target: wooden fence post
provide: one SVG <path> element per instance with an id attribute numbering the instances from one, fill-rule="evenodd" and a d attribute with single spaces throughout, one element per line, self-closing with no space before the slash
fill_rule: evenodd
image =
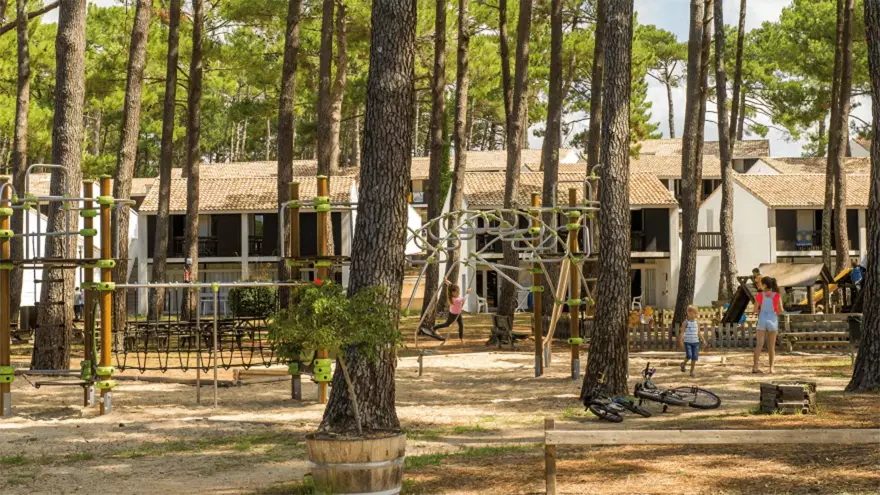
<path id="1" fill-rule="evenodd" d="M 556 446 L 545 443 L 545 470 L 546 492 L 547 495 L 556 495 L 557 491 L 556 486 Z M 555 422 L 553 418 L 545 418 L 544 424 L 545 432 L 555 430 Z"/>

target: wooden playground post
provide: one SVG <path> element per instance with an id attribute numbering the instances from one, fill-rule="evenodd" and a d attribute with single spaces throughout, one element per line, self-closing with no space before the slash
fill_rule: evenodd
<path id="1" fill-rule="evenodd" d="M 101 290 L 101 335 L 100 368 L 109 369 L 112 365 L 111 347 L 112 331 L 112 302 L 113 290 Z M 102 260 L 112 260 L 111 243 L 111 203 L 102 200 L 100 206 L 101 230 L 101 243 L 100 247 Z M 112 395 L 109 388 L 101 388 L 100 414 L 104 415 L 110 412 L 112 408 Z M 100 195 L 106 198 L 110 198 L 112 194 L 110 177 L 102 177 L 100 181 Z M 112 268 L 105 265 L 101 270 L 101 283 L 112 283 Z M 111 378 L 106 376 L 107 381 Z"/>
<path id="2" fill-rule="evenodd" d="M 82 290 L 84 301 L 83 310 L 84 340 L 85 344 L 84 359 L 92 370 L 97 357 L 92 354 L 94 338 L 92 315 L 91 309 L 95 293 L 91 290 L 94 279 L 94 269 L 90 266 L 84 270 L 82 285 L 89 290 Z M 85 200 L 82 207 L 84 212 L 92 210 L 93 206 L 93 181 L 89 180 L 83 182 L 83 192 Z M 84 246 L 84 258 L 89 259 L 94 258 L 94 237 L 87 236 L 83 238 Z M 94 399 L 94 381 L 84 388 L 83 406 L 91 406 Z M 84 229 L 94 229 L 94 217 L 87 213 L 83 218 Z"/>
<path id="3" fill-rule="evenodd" d="M 570 299 L 579 304 L 569 304 L 570 326 L 570 338 L 577 339 L 581 337 L 580 332 L 580 307 L 579 303 L 580 295 L 580 273 L 576 262 L 572 260 L 569 272 L 570 278 Z M 576 340 L 570 344 L 571 352 L 571 376 L 572 380 L 577 380 L 580 375 L 579 344 Z M 573 254 L 578 252 L 578 230 L 568 231 L 568 242 L 569 252 Z M 569 207 L 577 207 L 577 188 L 569 188 Z M 558 283 L 564 283 L 561 279 Z M 580 216 L 577 221 L 580 222 Z"/>
<path id="4" fill-rule="evenodd" d="M 293 281 L 299 281 L 301 277 L 300 267 L 298 259 L 301 255 L 300 236 L 300 231 L 299 182 L 289 182 L 289 196 L 292 202 L 292 206 L 290 209 L 290 230 L 289 234 L 290 268 L 290 279 Z M 301 377 L 301 373 L 297 366 L 297 372 L 291 376 L 291 397 L 295 400 L 302 400 Z M 288 297 L 288 304 L 290 301 L 290 297 Z"/>
<path id="5" fill-rule="evenodd" d="M 544 351 L 543 340 L 543 332 L 542 325 L 543 321 L 542 306 L 542 293 L 536 290 L 543 290 L 543 278 L 540 261 L 534 261 L 532 268 L 532 290 L 533 308 L 533 325 L 535 345 L 535 376 L 539 377 L 543 375 L 543 369 L 544 365 L 543 358 Z M 531 199 L 533 208 L 539 208 L 541 200 L 539 193 L 532 193 Z M 537 210 L 533 212 L 532 227 L 539 227 L 538 218 L 539 212 Z M 550 351 L 548 345 L 548 356 Z"/>
<path id="6" fill-rule="evenodd" d="M 10 284 L 11 252 L 10 238 L 4 236 L 0 241 L 0 260 L 4 265 L 0 270 L 0 367 L 11 367 L 11 334 L 10 330 L 11 320 L 10 310 L 11 306 Z M 11 383 L 4 380 L 0 382 L 0 416 L 7 417 L 11 415 Z M 11 208 L 11 189 L 7 187 L 3 189 L 2 201 L 0 207 Z M 0 230 L 10 230 L 10 216 L 4 214 L 0 219 Z M 0 183 L 5 184 L 8 179 L 3 178 Z M 8 375 L 10 380 L 13 375 Z"/>
<path id="7" fill-rule="evenodd" d="M 317 236 L 318 254 L 316 276 L 323 281 L 328 277 L 329 270 L 326 264 L 328 256 L 328 244 L 327 233 L 330 214 L 328 211 L 317 211 Z M 328 177 L 319 175 L 317 178 L 317 196 L 324 198 L 329 197 L 329 188 Z M 327 404 L 327 382 L 318 382 L 318 397 L 321 404 Z M 317 352 L 317 358 L 326 360 L 329 356 L 327 349 L 319 349 Z"/>

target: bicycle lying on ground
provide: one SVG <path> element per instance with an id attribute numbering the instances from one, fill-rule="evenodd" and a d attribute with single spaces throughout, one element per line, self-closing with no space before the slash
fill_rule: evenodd
<path id="1" fill-rule="evenodd" d="M 687 406 L 699 409 L 714 409 L 719 407 L 721 403 L 720 398 L 712 392 L 695 386 L 685 386 L 664 390 L 659 389 L 652 381 L 652 377 L 656 372 L 656 368 L 650 368 L 650 362 L 642 372 L 643 380 L 635 384 L 634 394 L 639 400 L 639 406 L 645 400 L 663 403 L 663 412 L 666 412 L 668 405 L 679 406 Z"/>
<path id="2" fill-rule="evenodd" d="M 590 400 L 587 409 L 600 419 L 618 423 L 623 422 L 622 412 L 629 411 L 638 414 L 644 417 L 650 417 L 651 413 L 625 397 L 620 397 L 613 399 L 602 397 L 602 398 Z"/>

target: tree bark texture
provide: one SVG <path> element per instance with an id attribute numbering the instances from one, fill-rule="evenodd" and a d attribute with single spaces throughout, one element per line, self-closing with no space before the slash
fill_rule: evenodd
<path id="1" fill-rule="evenodd" d="M 737 133 L 736 140 L 741 142 L 744 138 L 744 131 L 746 112 L 747 108 L 746 105 L 747 97 L 746 90 L 747 89 L 743 88 L 740 99 L 740 111 L 738 117 L 739 121 L 737 125 Z"/>
<path id="2" fill-rule="evenodd" d="M 378 286 L 386 288 L 386 303 L 399 307 L 404 272 L 407 208 L 410 175 L 413 113 L 414 109 L 414 73 L 416 18 L 416 3 L 408 0 L 373 0 L 371 16 L 372 25 L 370 60 L 367 85 L 361 181 L 361 195 L 352 252 L 349 294 L 354 294 L 365 288 Z M 345 358 L 350 376 L 358 395 L 357 400 L 363 427 L 367 430 L 398 430 L 400 425 L 395 408 L 395 389 L 394 374 L 397 359 L 393 348 L 385 349 L 377 362 L 370 362 L 353 347 L 346 351 Z M 356 428 L 348 393 L 338 366 L 333 379 L 332 391 L 321 425 L 322 431 L 353 432 Z"/>
<path id="3" fill-rule="evenodd" d="M 499 47 L 501 62 L 501 77 L 502 89 L 505 117 L 506 129 L 511 128 L 511 115 L 513 111 L 512 79 L 510 67 L 510 57 L 507 16 L 507 0 L 499 0 Z"/>
<path id="4" fill-rule="evenodd" d="M 335 0 L 323 0 L 319 70 L 317 135 L 318 141 L 318 175 L 338 175 L 340 154 L 340 135 L 342 104 L 347 78 L 347 40 L 345 23 L 346 9 L 344 4 Z M 331 83 L 331 77 L 334 54 L 333 43 L 334 30 L 336 35 L 336 73 Z"/>
<path id="5" fill-rule="evenodd" d="M 508 120 L 507 135 L 507 159 L 503 208 L 516 208 L 520 180 L 521 154 L 524 134 L 527 130 L 526 125 L 526 115 L 528 108 L 528 79 L 529 47 L 532 7 L 532 0 L 520 0 L 513 86 L 512 114 Z M 517 305 L 517 287 L 504 279 L 501 283 L 501 292 L 498 307 L 498 315 L 513 316 Z M 508 266 L 519 266 L 519 253 L 513 249 L 512 243 L 506 242 L 503 246 L 503 263 Z M 518 275 L 513 271 L 506 271 L 507 276 L 515 280 Z M 508 217 L 508 221 L 516 226 L 517 218 Z"/>
<path id="6" fill-rule="evenodd" d="M 185 234 L 185 246 L 187 257 L 191 262 L 190 269 L 190 281 L 198 282 L 198 261 L 200 166 L 201 155 L 200 140 L 201 124 L 200 120 L 203 74 L 204 14 L 204 0 L 193 0 L 193 41 L 187 107 L 187 203 Z M 199 290 L 188 290 L 183 313 L 184 320 L 194 317 L 199 296 Z"/>
<path id="7" fill-rule="evenodd" d="M 291 200 L 288 186 L 293 177 L 295 118 L 295 100 L 297 65 L 300 40 L 299 35 L 302 5 L 302 0 L 289 0 L 286 26 L 284 52 L 279 103 L 277 141 L 278 156 L 277 175 L 277 191 L 279 207 Z M 280 226 L 278 249 L 280 249 L 280 239 L 290 240 L 291 216 L 286 214 L 284 225 Z M 278 265 L 278 280 L 287 280 L 292 276 L 285 260 L 279 260 Z M 281 308 L 289 307 L 289 290 L 282 289 L 279 293 Z M 281 256 L 290 256 L 290 242 L 286 242 L 286 252 Z"/>
<path id="8" fill-rule="evenodd" d="M 595 42 L 593 57 L 593 65 L 591 74 L 590 103 L 590 121 L 588 133 L 587 165 L 588 169 L 599 163 L 601 123 L 602 119 L 602 103 L 605 56 L 605 32 L 605 12 L 607 0 L 596 0 Z"/>
<path id="9" fill-rule="evenodd" d="M 167 281 L 166 271 L 168 246 L 170 196 L 171 188 L 171 173 L 173 165 L 177 77 L 177 69 L 179 57 L 179 30 L 181 11 L 181 0 L 171 0 L 169 16 L 168 47 L 166 66 L 165 93 L 163 99 L 163 114 L 159 169 L 159 186 L 157 216 L 152 269 L 152 282 L 158 283 Z M 151 291 L 150 319 L 159 318 L 163 312 L 166 290 L 161 288 Z"/>
<path id="10" fill-rule="evenodd" d="M 30 64 L 29 41 L 27 10 L 27 0 L 16 0 L 17 56 L 18 60 L 17 79 L 17 94 L 12 156 L 12 183 L 15 190 L 20 195 L 24 193 L 25 181 L 25 172 L 27 167 L 29 103 L 30 97 Z M 23 280 L 23 269 L 17 265 L 11 272 L 11 293 L 10 316 L 12 323 L 17 322 L 19 318 Z M 24 245 L 21 237 L 11 239 L 11 255 L 13 260 L 21 260 L 24 256 Z M 14 232 L 22 232 L 24 225 L 24 212 L 16 209 L 11 219 L 11 227 Z"/>
<path id="11" fill-rule="evenodd" d="M 454 141 L 455 150 L 453 176 L 450 187 L 450 211 L 460 210 L 462 206 L 463 188 L 467 164 L 467 155 L 470 144 L 469 127 L 472 123 L 468 117 L 468 105 L 470 80 L 469 73 L 469 48 L 471 32 L 471 19 L 469 15 L 469 0 L 458 0 L 458 36 L 456 70 Z M 450 248 L 447 253 L 447 259 L 454 264 L 458 258 L 458 250 Z M 460 271 L 459 266 L 455 265 L 449 275 L 450 280 L 458 281 Z M 449 230 L 453 228 L 457 219 L 449 219 L 448 224 Z"/>
<path id="12" fill-rule="evenodd" d="M 727 108 L 727 78 L 725 64 L 725 35 L 723 15 L 723 0 L 715 0 L 714 4 L 716 89 L 717 116 L 722 180 L 720 223 L 721 237 L 721 264 L 718 296 L 719 300 L 732 301 L 736 283 L 737 272 L 733 228 L 733 186 L 732 147 L 730 143 L 730 135 Z"/>
<path id="13" fill-rule="evenodd" d="M 702 83 L 701 78 L 703 39 L 704 2 L 700 0 L 690 0 L 690 22 L 688 46 L 688 58 L 685 113 L 682 150 L 681 206 L 682 210 L 682 240 L 680 274 L 674 315 L 673 326 L 684 320 L 687 306 L 691 304 L 695 288 L 699 191 L 699 184 L 696 179 L 700 163 L 698 136 L 700 132 L 700 110 L 702 98 Z"/>
<path id="14" fill-rule="evenodd" d="M 865 284 L 863 326 L 858 355 L 854 364 L 852 378 L 846 388 L 847 391 L 880 391 L 880 140 L 872 139 L 870 153 L 872 165 L 870 193 L 867 215 L 868 237 L 867 254 L 868 252 L 867 269 L 864 280 Z M 865 0 L 865 20 L 867 39 L 868 62 L 872 91 L 874 95 L 880 94 L 880 0 Z M 872 103 L 872 115 L 874 129 L 880 129 L 880 102 L 875 98 Z"/>
<path id="15" fill-rule="evenodd" d="M 668 81 L 665 85 L 667 90 L 668 110 L 668 119 L 669 135 L 670 139 L 675 139 L 674 106 L 673 96 L 672 91 L 672 86 Z"/>
<path id="16" fill-rule="evenodd" d="M 843 41 L 844 19 L 845 12 L 844 5 L 845 0 L 837 0 L 837 15 L 835 53 L 835 57 L 832 78 L 831 109 L 828 154 L 826 165 L 825 200 L 822 219 L 822 251 L 823 263 L 831 269 L 832 265 L 834 202 L 836 163 L 840 141 L 840 129 L 839 125 L 840 119 L 840 89 L 843 52 Z"/>
<path id="17" fill-rule="evenodd" d="M 853 36 L 854 0 L 845 0 L 844 15 L 842 58 L 839 89 L 838 120 L 831 125 L 837 125 L 837 138 L 834 150 L 833 164 L 834 172 L 834 211 L 836 227 L 836 265 L 835 274 L 849 265 L 849 244 L 847 224 L 846 191 L 847 174 L 845 165 L 849 132 L 849 117 L 851 106 L 851 91 L 853 75 Z"/>
<path id="18" fill-rule="evenodd" d="M 600 161 L 600 199 L 601 203 L 600 224 L 602 248 L 599 254 L 599 264 L 602 268 L 598 275 L 594 329 L 581 394 L 582 401 L 586 402 L 600 394 L 627 395 L 627 371 L 628 359 L 627 316 L 629 311 L 631 247 L 629 234 L 631 225 L 629 205 L 629 154 L 633 0 L 606 0 L 605 48 L 606 66 L 603 88 L 603 113 Z"/>
<path id="19" fill-rule="evenodd" d="M 52 139 L 52 163 L 62 166 L 66 173 L 54 169 L 51 174 L 50 193 L 54 195 L 76 194 L 80 191 L 83 132 L 83 112 L 85 89 L 85 40 L 86 0 L 68 0 L 59 7 L 58 29 L 55 43 L 56 59 L 55 108 Z M 70 361 L 69 354 L 73 312 L 74 274 L 72 270 L 45 267 L 43 271 L 38 318 L 32 364 L 32 369 L 69 369 Z M 52 202 L 48 208 L 47 232 L 54 232 L 75 230 L 78 223 L 76 212 L 64 210 L 59 202 Z M 76 258 L 76 236 L 54 236 L 45 238 L 45 257 Z"/>
<path id="20" fill-rule="evenodd" d="M 447 4 L 446 0 L 435 0 L 434 61 L 431 94 L 432 103 L 430 121 L 431 140 L 428 178 L 426 196 L 428 218 L 433 219 L 441 215 L 442 203 L 441 179 L 443 164 L 444 137 L 446 70 L 446 30 Z M 441 283 L 438 263 L 429 263 L 426 272 L 422 312 L 423 327 L 433 327 L 440 304 L 434 302 Z M 439 224 L 435 223 L 431 228 L 431 236 L 439 236 Z M 435 239 L 429 236 L 429 246 L 436 247 Z"/>
<path id="21" fill-rule="evenodd" d="M 554 195 L 554 187 L 558 179 L 559 161 L 559 149 L 561 145 L 561 135 L 563 104 L 565 96 L 564 92 L 562 62 L 563 40 L 563 0 L 552 0 L 550 16 L 551 33 L 550 54 L 550 66 L 547 113 L 544 142 L 542 148 L 542 168 L 544 172 L 542 188 L 542 205 L 546 207 L 553 206 L 556 202 Z M 555 294 L 550 290 L 545 290 L 542 297 L 542 308 L 545 316 L 551 315 L 555 304 Z M 552 280 L 562 283 L 559 279 L 559 265 L 549 263 L 547 276 Z M 545 213 L 542 220 L 555 229 L 557 225 L 556 214 L 552 213 Z M 553 247 L 555 252 L 556 243 Z"/>
<path id="22" fill-rule="evenodd" d="M 130 198 L 132 181 L 137 152 L 140 124 L 141 104 L 149 25 L 152 12 L 153 0 L 137 0 L 129 48 L 126 90 L 124 100 L 120 145 L 117 157 L 117 167 L 113 187 L 113 194 L 115 198 L 127 200 Z M 121 203 L 113 211 L 113 228 L 111 232 L 111 244 L 118 260 L 113 279 L 118 282 L 128 282 L 129 235 L 128 237 L 130 205 Z M 113 314 L 114 328 L 123 328 L 126 320 L 126 297 L 117 295 L 113 300 L 114 309 Z"/>
<path id="23" fill-rule="evenodd" d="M 745 26 L 747 7 L 747 0 L 740 0 L 740 7 L 735 58 L 734 78 L 732 91 L 730 125 L 730 137 L 729 142 L 731 149 L 731 156 L 733 152 L 733 147 L 736 140 L 742 138 L 736 132 L 740 112 L 744 113 L 744 109 L 740 109 L 740 102 L 742 87 L 742 71 L 745 33 Z"/>

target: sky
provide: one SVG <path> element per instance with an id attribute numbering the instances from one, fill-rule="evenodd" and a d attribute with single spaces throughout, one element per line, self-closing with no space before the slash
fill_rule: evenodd
<path id="1" fill-rule="evenodd" d="M 652 24 L 675 34 L 680 40 L 686 42 L 688 35 L 689 11 L 689 0 L 634 0 L 635 12 L 641 24 Z M 765 22 L 778 20 L 783 8 L 790 4 L 792 0 L 749 0 L 747 4 L 746 29 L 750 31 Z M 669 136 L 667 123 L 668 107 L 665 87 L 652 78 L 648 77 L 648 98 L 651 103 L 652 122 L 659 123 L 659 129 L 665 137 Z M 767 137 L 771 142 L 771 155 L 776 156 L 800 156 L 804 142 L 792 141 L 786 133 L 771 129 Z M 683 128 L 685 97 L 683 84 L 682 88 L 673 88 L 673 103 L 675 115 L 675 126 L 679 137 Z M 736 0 L 725 0 L 724 5 L 724 18 L 726 24 L 733 25 L 738 22 L 740 1 Z M 870 120 L 870 101 L 866 101 L 858 108 L 853 113 L 866 120 Z M 717 140 L 717 125 L 707 122 L 705 134 L 707 140 Z M 530 147 L 540 147 L 543 140 L 530 134 Z M 99 5 L 108 5 L 117 4 L 119 0 L 88 0 Z M 44 17 L 44 22 L 57 22 L 57 10 Z M 582 116 L 568 115 L 565 120 L 574 120 Z M 769 120 L 757 119 L 761 123 L 770 124 Z"/>

